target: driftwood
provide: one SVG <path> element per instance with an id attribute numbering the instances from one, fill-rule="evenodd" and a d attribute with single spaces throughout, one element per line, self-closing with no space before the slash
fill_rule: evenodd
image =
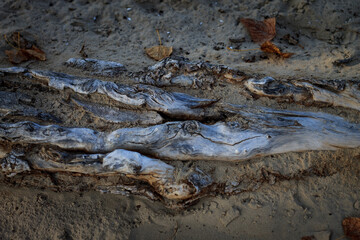
<path id="1" fill-rule="evenodd" d="M 26 152 L 11 152 L 1 159 L 1 165 L 2 171 L 8 174 L 8 176 L 12 176 L 17 173 L 26 172 L 33 170 L 38 170 L 50 172 L 64 172 L 79 173 L 100 176 L 109 176 L 118 174 L 122 174 L 130 178 L 137 179 L 149 183 L 155 190 L 159 194 L 167 199 L 174 200 L 188 199 L 197 195 L 206 187 L 212 184 L 211 178 L 198 169 L 185 173 L 181 173 L 177 174 L 174 167 L 156 159 L 147 157 L 138 153 L 120 149 L 114 151 L 106 154 L 76 154 L 45 147 L 38 147 Z"/>
<path id="2" fill-rule="evenodd" d="M 78 106 L 89 112 L 95 116 L 106 121 L 116 123 L 128 123 L 144 125 L 151 125 L 158 124 L 163 122 L 163 118 L 157 112 L 153 111 L 135 111 L 131 110 L 112 107 L 95 103 L 85 102 L 79 100 L 73 99 L 73 102 Z"/>
<path id="3" fill-rule="evenodd" d="M 297 151 L 322 150 L 335 150 L 341 148 L 354 148 L 360 146 L 360 126 L 346 122 L 344 119 L 329 114 L 319 113 L 288 111 L 276 111 L 268 109 L 260 109 L 258 114 L 251 109 L 232 106 L 227 111 L 237 114 L 246 121 L 246 126 L 236 122 L 225 123 L 219 122 L 213 125 L 206 125 L 196 121 L 173 122 L 142 128 L 122 128 L 109 133 L 96 131 L 86 128 L 67 128 L 56 125 L 43 126 L 32 122 L 22 122 L 11 124 L 5 123 L 0 125 L 0 137 L 9 141 L 19 143 L 44 144 L 51 144 L 67 150 L 77 150 L 95 153 L 113 151 L 117 149 L 123 149 L 135 151 L 162 159 L 173 160 L 204 160 L 235 161 L 273 154 Z"/>
<path id="4" fill-rule="evenodd" d="M 94 75 L 100 76 L 111 77 L 115 77 L 120 75 L 127 70 L 126 69 L 122 64 L 116 62 L 99 60 L 97 59 L 84 58 L 80 59 L 75 58 L 71 58 L 65 62 L 65 65 L 71 67 L 87 71 Z"/>
<path id="5" fill-rule="evenodd" d="M 82 78 L 61 73 L 46 71 L 37 71 L 13 67 L 15 68 L 0 69 L 0 72 L 7 73 L 25 74 L 27 76 L 46 84 L 50 87 L 60 90 L 67 88 L 72 89 L 74 92 L 82 94 L 88 94 L 97 93 L 105 95 L 121 103 L 131 107 L 146 108 L 146 109 L 160 112 L 174 118 L 201 119 L 211 118 L 214 117 L 214 112 L 210 109 L 204 109 L 215 103 L 218 100 L 196 98 L 183 93 L 173 92 L 171 93 L 153 86 L 141 85 L 130 86 L 103 81 L 95 79 Z"/>
<path id="6" fill-rule="evenodd" d="M 176 175 L 174 167 L 154 158 L 150 158 L 135 152 L 119 149 L 106 154 L 73 154 L 68 152 L 60 151 L 43 147 L 43 148 L 27 153 L 26 158 L 30 163 L 33 169 L 54 172 L 70 172 L 102 176 L 107 176 L 119 174 L 123 174 L 130 178 L 138 179 L 149 183 L 155 190 L 160 195 L 169 199 L 188 199 L 200 193 L 203 188 L 211 184 L 211 179 L 199 170 L 186 173 L 180 173 L 180 175 Z M 203 181 L 194 181 L 194 179 L 200 179 Z"/>
<path id="7" fill-rule="evenodd" d="M 76 174 L 74 176 L 103 178 L 118 176 L 126 178 L 119 181 L 95 184 L 96 189 L 106 192 L 141 194 L 155 200 L 179 201 L 183 205 L 194 201 L 203 195 L 218 192 L 229 194 L 255 190 L 265 182 L 273 183 L 275 178 L 286 179 L 320 173 L 312 172 L 312 166 L 290 174 L 262 170 L 254 177 L 245 175 L 236 181 L 224 183 L 223 179 L 215 179 L 195 166 L 185 170 L 177 167 L 178 160 L 185 161 L 206 160 L 247 163 L 244 160 L 276 154 L 317 150 L 334 150 L 360 147 L 360 124 L 351 123 L 340 117 L 319 112 L 291 111 L 217 103 L 217 100 L 196 98 L 186 94 L 166 91 L 157 87 L 172 86 L 182 86 L 196 88 L 211 88 L 219 81 L 238 82 L 237 87 L 245 87 L 255 95 L 276 98 L 286 98 L 299 103 L 310 104 L 325 103 L 329 105 L 353 108 L 359 110 L 359 89 L 355 82 L 333 81 L 331 85 L 326 81 L 277 81 L 271 78 L 244 80 L 246 76 L 242 72 L 231 69 L 225 66 L 217 66 L 202 62 L 192 63 L 182 58 L 168 58 L 149 68 L 147 72 L 129 73 L 134 82 L 143 84 L 126 85 L 89 78 L 83 78 L 55 72 L 30 70 L 25 68 L 1 68 L 0 72 L 7 78 L 7 74 L 15 74 L 23 77 L 32 84 L 42 86 L 42 90 L 57 89 L 52 92 L 59 95 L 63 89 L 72 89 L 72 94 L 61 101 L 75 116 L 79 110 L 88 112 L 94 118 L 103 119 L 107 124 L 129 123 L 143 127 L 128 127 L 96 128 L 96 122 L 94 129 L 85 123 L 77 127 L 62 123 L 58 118 L 32 105 L 32 97 L 20 92 L 12 92 L 3 87 L 0 92 L 0 161 L 1 171 L 8 177 L 17 178 L 13 175 L 44 173 Z M 115 63 L 91 59 L 71 59 L 72 67 L 93 71 L 95 75 L 118 76 L 125 70 Z M 96 96 L 97 93 L 109 99 L 98 102 L 85 100 L 87 96 Z M 110 101 L 117 103 L 108 105 Z M 73 186 L 68 189 L 77 189 Z"/>
<path id="8" fill-rule="evenodd" d="M 209 89 L 220 79 L 222 80 L 239 82 L 245 78 L 245 74 L 241 71 L 235 70 L 223 65 L 215 65 L 205 62 L 190 62 L 188 59 L 180 57 L 170 57 L 172 58 L 167 58 L 154 65 L 149 67 L 147 72 L 142 73 L 142 72 L 132 74 L 132 76 L 136 82 L 162 87 L 167 86 L 178 86 L 196 88 L 202 88 Z"/>
<path id="9" fill-rule="evenodd" d="M 6 118 L 26 117 L 30 117 L 44 121 L 49 122 L 53 122 L 58 123 L 62 122 L 58 118 L 48 113 L 39 110 L 31 106 L 32 101 L 31 97 L 20 93 L 0 91 L 0 118 L 8 117 Z"/>
<path id="10" fill-rule="evenodd" d="M 31 171 L 31 169 L 27 161 L 20 158 L 19 157 L 20 154 L 16 152 L 12 152 L 8 154 L 4 152 L 0 153 L 2 154 L 0 161 L 1 171 L 7 175 L 9 177 L 11 177 L 19 173 Z"/>
<path id="11" fill-rule="evenodd" d="M 244 79 L 249 78 L 245 73 L 235 70 L 223 65 L 213 65 L 203 61 L 197 62 L 191 62 L 184 58 L 180 57 L 171 57 L 163 60 L 153 66 L 149 67 L 147 72 L 130 73 L 130 75 L 135 82 L 161 87 L 168 86 L 175 86 L 197 88 L 211 88 L 218 82 L 223 81 L 241 83 L 253 94 L 260 97 L 285 98 L 301 104 L 310 105 L 314 104 L 348 108 L 360 110 L 360 86 L 358 82 L 354 81 L 332 80 L 301 80 L 283 81 L 277 80 L 271 77 L 266 77 L 261 79 L 251 78 L 244 81 Z M 102 72 L 106 73 L 112 69 L 116 73 L 117 68 L 114 62 L 105 62 L 100 60 L 90 59 L 96 66 L 79 67 L 83 69 L 90 69 L 94 72 Z M 83 66 L 84 59 L 72 59 L 67 60 L 67 65 L 74 66 Z"/>
<path id="12" fill-rule="evenodd" d="M 266 77 L 261 79 L 250 79 L 245 81 L 246 88 L 252 93 L 258 96 L 277 98 L 286 98 L 298 103 L 305 103 L 306 105 L 310 105 L 314 103 L 321 104 L 325 104 L 329 106 L 342 107 L 354 109 L 360 111 L 360 87 L 359 83 L 342 81 L 317 81 L 314 83 L 306 81 L 284 81 L 276 80 L 270 77 Z"/>

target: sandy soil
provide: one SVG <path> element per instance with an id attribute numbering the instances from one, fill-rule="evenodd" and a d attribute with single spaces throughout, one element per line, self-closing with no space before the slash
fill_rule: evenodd
<path id="1" fill-rule="evenodd" d="M 14 31 L 24 32 L 35 37 L 40 48 L 48 54 L 45 62 L 31 61 L 19 65 L 35 69 L 47 69 L 82 76 L 86 73 L 66 67 L 62 63 L 71 57 L 80 57 L 79 51 L 84 44 L 88 57 L 121 62 L 130 71 L 139 71 L 157 62 L 145 56 L 144 48 L 158 44 L 155 28 L 159 30 L 164 45 L 173 46 L 175 55 L 186 57 L 193 61 L 202 60 L 217 64 L 223 64 L 242 71 L 250 75 L 270 76 L 282 79 L 310 78 L 356 80 L 360 74 L 360 47 L 359 43 L 360 23 L 360 2 L 353 1 L 297 0 L 253 1 L 160 1 L 87 1 L 83 0 L 65 1 L 5 1 L 0 2 L 0 20 L 1 34 L 8 34 Z M 317 239 L 337 239 L 343 235 L 341 220 L 349 216 L 360 216 L 360 149 L 346 150 L 281 154 L 239 163 L 231 163 L 199 161 L 192 164 L 206 171 L 211 171 L 216 179 L 231 181 L 246 174 L 252 177 L 258 186 L 238 195 L 228 196 L 221 193 L 201 199 L 198 203 L 186 209 L 176 210 L 169 209 L 160 202 L 153 202 L 143 197 L 114 195 L 76 189 L 47 188 L 52 180 L 18 176 L 13 179 L 1 178 L 0 193 L 0 239 L 300 239 L 304 236 L 314 235 Z M 267 99 L 252 100 L 243 95 L 239 89 L 230 85 L 224 87 L 198 91 L 181 88 L 169 88 L 200 97 L 214 98 L 221 97 L 224 102 L 257 106 L 269 106 L 283 109 L 321 111 L 341 116 L 352 122 L 360 123 L 358 111 L 341 108 L 318 108 L 278 102 Z M 277 35 L 273 42 L 286 51 L 296 53 L 291 58 L 283 60 L 273 56 L 267 56 L 256 50 L 245 52 L 234 52 L 226 50 L 227 45 L 242 49 L 257 48 L 238 19 L 246 17 L 261 20 L 268 17 L 277 17 Z M 63 111 L 64 126 L 79 126 L 88 120 L 87 115 L 75 116 L 54 97 L 51 106 L 43 103 L 41 89 L 26 89 L 25 83 L 15 79 L 12 88 L 16 89 L 17 84 L 26 93 L 37 97 L 37 107 L 55 112 Z M 263 181 L 260 176 L 262 168 L 270 168 L 285 175 L 290 173 L 291 177 L 274 181 Z M 10 46 L 2 39 L 0 46 L 0 67 L 12 66 L 3 52 Z M 109 125 L 100 121 L 95 123 L 87 123 L 87 127 L 114 129 L 125 126 L 118 124 Z M 298 40 L 299 45 L 292 45 L 282 38 L 286 33 Z M 189 167 L 189 163 L 179 161 L 170 163 L 180 169 Z M 351 58 L 348 64 L 341 65 L 332 64 L 335 60 Z M 244 39 L 243 43 L 231 43 L 230 38 Z M 125 77 L 115 81 L 124 83 L 130 80 Z M 309 174 L 302 171 L 310 168 L 315 170 Z M 66 176 L 55 176 L 60 179 L 67 180 Z"/>

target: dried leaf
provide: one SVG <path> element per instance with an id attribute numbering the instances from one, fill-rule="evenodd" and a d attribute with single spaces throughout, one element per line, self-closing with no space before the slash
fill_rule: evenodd
<path id="1" fill-rule="evenodd" d="M 291 57 L 294 53 L 282 53 L 278 47 L 271 42 L 269 41 L 267 41 L 263 43 L 260 48 L 263 51 L 269 53 L 274 53 L 282 57 L 283 58 L 287 58 Z"/>
<path id="2" fill-rule="evenodd" d="M 275 37 L 276 33 L 275 24 L 276 26 L 276 19 L 274 18 L 265 19 L 264 21 L 257 21 L 252 19 L 244 18 L 240 20 L 242 21 L 241 22 L 245 27 L 248 31 L 253 41 L 260 44 L 271 40 Z"/>
<path id="3" fill-rule="evenodd" d="M 155 46 L 148 48 L 146 48 L 146 52 L 148 56 L 158 61 L 170 56 L 172 53 L 173 49 L 172 47 L 168 47 L 160 45 L 159 46 Z"/>
<path id="4" fill-rule="evenodd" d="M 47 60 L 46 59 L 45 53 L 34 45 L 33 45 L 31 49 L 26 49 L 22 51 L 24 51 L 30 56 L 36 59 L 43 61 Z"/>
<path id="5" fill-rule="evenodd" d="M 14 48 L 13 50 L 5 50 L 5 53 L 8 57 L 10 62 L 14 64 L 18 64 L 33 58 L 33 59 L 37 59 L 42 61 L 46 60 L 46 58 L 45 53 L 41 50 L 35 45 L 34 41 L 30 41 L 25 38 L 18 32 L 13 32 L 15 33 L 11 34 L 9 40 L 5 34 L 4 37 L 6 41 L 10 46 Z"/>
<path id="6" fill-rule="evenodd" d="M 353 240 L 359 240 L 360 238 L 360 218 L 352 217 L 348 217 L 350 218 L 345 218 L 342 222 L 342 224 L 345 236 Z"/>
<path id="7" fill-rule="evenodd" d="M 25 61 L 29 60 L 29 56 L 22 51 L 23 50 L 14 49 L 12 50 L 5 50 L 5 54 L 7 55 L 10 62 L 14 64 L 18 64 Z"/>

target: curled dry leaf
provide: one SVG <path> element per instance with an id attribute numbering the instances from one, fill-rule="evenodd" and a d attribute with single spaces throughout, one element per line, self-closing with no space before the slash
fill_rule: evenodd
<path id="1" fill-rule="evenodd" d="M 46 56 L 44 52 L 36 46 L 33 42 L 29 41 L 22 36 L 19 32 L 14 32 L 11 36 L 9 41 L 5 34 L 4 37 L 7 43 L 15 49 L 9 50 L 5 50 L 5 53 L 8 57 L 10 62 L 14 64 L 18 64 L 22 62 L 26 61 L 30 59 L 35 59 L 43 61 L 46 60 Z"/>
<path id="2" fill-rule="evenodd" d="M 275 24 L 276 26 L 276 19 L 274 18 L 265 19 L 264 21 L 259 21 L 251 19 L 245 18 L 244 18 L 240 20 L 241 22 L 245 27 L 248 31 L 250 35 L 252 40 L 257 43 L 263 43 L 271 40 L 275 37 L 276 33 Z"/>
<path id="3" fill-rule="evenodd" d="M 360 218 L 352 217 L 347 218 L 343 219 L 342 224 L 345 236 L 353 240 L 359 240 L 360 238 Z"/>
<path id="4" fill-rule="evenodd" d="M 146 52 L 148 56 L 158 61 L 170 56 L 172 53 L 173 49 L 172 47 L 168 47 L 160 45 L 159 46 L 155 46 L 148 48 L 146 48 Z"/>
<path id="5" fill-rule="evenodd" d="M 294 53 L 285 53 L 281 52 L 279 48 L 276 45 L 269 41 L 267 41 L 263 43 L 260 48 L 263 52 L 272 53 L 274 53 L 283 58 L 287 58 L 291 57 Z"/>
<path id="6" fill-rule="evenodd" d="M 11 50 L 5 50 L 5 54 L 6 54 L 10 62 L 14 64 L 18 64 L 25 61 L 29 60 L 29 58 L 27 54 L 20 49 L 15 49 Z"/>
<path id="7" fill-rule="evenodd" d="M 24 49 L 23 51 L 27 52 L 25 53 L 28 54 L 30 57 L 43 61 L 47 60 L 46 59 L 45 51 L 44 53 L 41 49 L 37 48 L 34 44 L 31 49 Z"/>

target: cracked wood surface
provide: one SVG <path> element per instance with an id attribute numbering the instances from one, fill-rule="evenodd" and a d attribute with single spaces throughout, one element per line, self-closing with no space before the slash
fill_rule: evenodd
<path id="1" fill-rule="evenodd" d="M 360 146 L 360 129 L 359 125 L 349 123 L 338 117 L 322 113 L 287 111 L 264 109 L 259 113 L 255 113 L 252 109 L 230 106 L 229 111 L 238 114 L 248 122 L 246 127 L 237 122 L 231 122 L 227 123 L 221 122 L 211 125 L 203 124 L 197 121 L 168 122 L 164 124 L 141 128 L 123 128 L 110 132 L 101 132 L 86 128 L 68 128 L 55 125 L 41 125 L 31 122 L 20 122 L 12 124 L 5 123 L 0 125 L 0 138 L 16 143 L 47 144 L 54 145 L 64 149 L 85 151 L 94 153 L 99 152 L 108 152 L 117 149 L 125 149 L 150 155 L 161 159 L 172 160 L 204 160 L 235 161 L 274 154 L 297 151 L 322 150 L 335 150 L 341 148 L 355 148 Z"/>
<path id="2" fill-rule="evenodd" d="M 246 80 L 244 84 L 249 91 L 257 96 L 275 98 L 286 98 L 298 103 L 303 103 L 307 105 L 316 104 L 325 104 L 329 106 L 349 108 L 360 111 L 360 87 L 359 83 L 355 82 L 336 81 L 334 86 L 328 82 L 321 81 L 323 82 L 310 83 L 312 82 L 298 80 L 294 81 L 284 81 L 276 80 L 270 77 L 266 77 L 261 79 L 252 79 Z"/>

